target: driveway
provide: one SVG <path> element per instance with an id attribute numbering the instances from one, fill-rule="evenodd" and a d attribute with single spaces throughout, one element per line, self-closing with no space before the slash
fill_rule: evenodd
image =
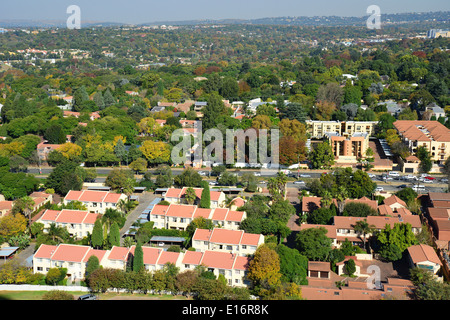
<path id="1" fill-rule="evenodd" d="M 142 213 L 149 205 L 154 199 L 159 197 L 159 196 L 149 192 L 144 192 L 140 194 L 139 195 L 139 205 L 128 214 L 124 227 L 120 230 L 120 236 L 122 237 L 124 234 L 139 217 Z"/>

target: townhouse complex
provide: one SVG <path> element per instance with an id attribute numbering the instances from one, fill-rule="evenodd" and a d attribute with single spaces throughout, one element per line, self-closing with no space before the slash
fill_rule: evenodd
<path id="1" fill-rule="evenodd" d="M 107 208 L 117 209 L 118 204 L 120 200 L 126 200 L 127 198 L 126 194 L 121 194 L 105 191 L 82 190 L 80 191 L 70 190 L 65 197 L 63 201 L 64 205 L 69 205 L 73 201 L 78 201 L 85 205 L 89 212 L 104 214 Z"/>
<path id="2" fill-rule="evenodd" d="M 246 275 L 248 264 L 250 258 L 233 253 L 208 250 L 203 251 L 169 252 L 159 248 L 149 247 L 142 247 L 143 251 L 143 258 L 145 270 L 150 271 L 161 270 L 165 264 L 171 263 L 181 271 L 192 270 L 199 266 L 204 266 L 218 277 L 220 273 L 224 276 L 228 284 L 234 286 L 246 286 L 248 283 L 246 279 Z M 135 245 L 129 248 L 125 247 L 114 247 L 110 250 L 97 250 L 87 246 L 65 244 L 61 244 L 57 246 L 42 244 L 33 256 L 33 269 L 34 273 L 45 273 L 52 267 L 67 268 L 67 276 L 73 281 L 82 280 L 84 277 L 88 260 L 93 255 L 97 256 L 100 263 L 104 268 L 125 270 L 134 255 Z"/>

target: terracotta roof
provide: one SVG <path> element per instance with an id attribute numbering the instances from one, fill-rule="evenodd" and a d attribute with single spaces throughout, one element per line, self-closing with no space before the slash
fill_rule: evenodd
<path id="1" fill-rule="evenodd" d="M 185 218 L 192 218 L 195 210 L 196 208 L 195 206 L 187 205 L 175 204 L 171 204 L 168 209 L 166 213 L 166 216 L 178 217 Z"/>
<path id="2" fill-rule="evenodd" d="M 199 208 L 197 206 L 197 210 L 196 208 L 193 218 L 202 217 L 206 219 L 210 219 L 209 218 L 213 209 Z"/>
<path id="3" fill-rule="evenodd" d="M 0 201 L 0 210 L 11 210 L 13 205 L 13 201 Z"/>
<path id="4" fill-rule="evenodd" d="M 228 209 L 222 208 L 215 208 L 211 219 L 217 221 L 224 221 L 228 212 Z"/>
<path id="5" fill-rule="evenodd" d="M 368 225 L 374 225 L 378 229 L 384 229 L 387 223 L 388 224 L 393 227 L 395 223 L 410 223 L 413 228 L 421 228 L 421 224 L 420 219 L 418 215 L 414 215 L 410 216 L 394 217 L 379 216 L 357 217 L 335 216 L 334 219 L 334 226 L 338 229 L 353 229 L 357 221 L 364 221 L 366 218 Z"/>
<path id="6" fill-rule="evenodd" d="M 183 264 L 189 264 L 200 265 L 203 254 L 202 252 L 190 251 L 186 251 L 182 261 Z"/>
<path id="7" fill-rule="evenodd" d="M 312 261 L 308 261 L 308 270 L 319 271 L 331 271 L 330 262 Z"/>
<path id="8" fill-rule="evenodd" d="M 393 211 L 390 206 L 389 206 L 385 204 L 384 205 L 380 205 L 378 206 L 378 210 L 379 214 L 383 216 L 392 215 L 393 213 Z"/>
<path id="9" fill-rule="evenodd" d="M 177 252 L 162 251 L 158 260 L 158 264 L 160 265 L 164 265 L 167 263 L 171 263 L 175 264 L 177 261 L 177 260 L 181 253 Z"/>
<path id="10" fill-rule="evenodd" d="M 223 229 L 216 228 L 212 230 L 210 241 L 214 243 L 233 244 L 239 244 L 241 241 L 242 236 L 244 232 L 245 231 L 239 231 Z"/>
<path id="11" fill-rule="evenodd" d="M 167 212 L 168 211 L 170 206 L 162 205 L 156 204 L 158 205 L 155 205 L 150 213 L 152 215 L 163 215 L 165 216 Z"/>
<path id="12" fill-rule="evenodd" d="M 84 246 L 65 244 L 60 244 L 56 249 L 52 256 L 52 260 L 62 261 L 77 262 L 83 262 L 84 259 L 86 255 L 91 249 L 90 247 Z"/>
<path id="13" fill-rule="evenodd" d="M 51 245 L 41 244 L 37 251 L 35 252 L 34 257 L 35 258 L 43 258 L 50 259 L 54 251 L 56 250 L 57 246 L 53 245 Z"/>
<path id="14" fill-rule="evenodd" d="M 79 224 L 83 223 L 88 224 L 94 224 L 97 219 L 100 215 L 93 213 L 89 213 L 88 211 L 74 210 L 64 209 L 60 211 L 54 210 L 46 210 L 42 216 L 39 220 L 56 222 L 63 223 L 70 223 Z"/>
<path id="15" fill-rule="evenodd" d="M 394 121 L 394 125 L 401 135 L 410 140 L 427 141 L 450 142 L 450 130 L 443 125 L 437 121 L 426 121 L 404 120 L 399 120 L 395 122 Z"/>
<path id="16" fill-rule="evenodd" d="M 143 260 L 144 264 L 149 265 L 155 265 L 157 262 L 159 257 L 162 250 L 160 249 L 149 247 L 144 246 L 143 248 L 142 246 L 143 256 Z M 136 247 L 134 246 L 133 246 L 134 248 Z"/>
<path id="17" fill-rule="evenodd" d="M 450 193 L 431 192 L 430 193 L 429 191 L 428 195 L 431 201 L 433 201 L 433 202 L 438 200 L 443 201 L 450 201 Z"/>
<path id="18" fill-rule="evenodd" d="M 120 194 L 104 191 L 100 191 L 86 190 L 78 191 L 70 190 L 64 199 L 70 201 L 93 202 L 100 202 L 117 203 L 119 200 L 122 194 Z"/>
<path id="19" fill-rule="evenodd" d="M 310 224 L 301 224 L 300 226 L 300 230 L 304 230 L 314 228 L 325 228 L 327 231 L 326 237 L 333 239 L 336 239 L 337 235 L 336 234 L 336 228 L 338 228 L 334 225 L 328 225 Z"/>
<path id="20" fill-rule="evenodd" d="M 225 252 L 209 251 L 205 251 L 203 255 L 203 257 L 201 263 L 211 268 L 226 269 L 231 270 L 233 266 L 236 255 L 234 254 L 229 253 Z"/>
<path id="21" fill-rule="evenodd" d="M 320 202 L 322 198 L 320 197 L 303 197 L 302 200 L 302 212 L 310 212 L 310 213 L 317 209 L 321 207 L 321 202 Z"/>
<path id="22" fill-rule="evenodd" d="M 397 203 L 403 206 L 404 207 L 408 206 L 407 205 L 404 201 L 395 195 L 391 195 L 391 196 L 383 200 L 383 203 L 386 205 L 390 206 Z"/>
<path id="23" fill-rule="evenodd" d="M 449 220 L 450 218 L 450 209 L 448 208 L 438 208 L 430 207 L 428 208 L 427 209 L 429 214 L 432 220 Z"/>
<path id="24" fill-rule="evenodd" d="M 242 211 L 235 211 L 229 210 L 226 216 L 225 221 L 231 221 L 240 222 L 242 221 L 244 216 L 244 212 Z"/>
<path id="25" fill-rule="evenodd" d="M 99 262 L 101 262 L 103 258 L 106 254 L 107 251 L 106 250 L 102 250 L 94 249 L 91 248 L 85 256 L 83 262 L 87 262 L 91 256 L 95 256 L 98 258 Z"/>
<path id="26" fill-rule="evenodd" d="M 441 261 L 432 247 L 427 245 L 421 244 L 420 245 L 416 245 L 408 247 L 408 251 L 411 258 L 414 264 L 418 264 L 417 263 L 429 261 L 439 265 L 442 265 Z"/>
<path id="27" fill-rule="evenodd" d="M 239 208 L 240 207 L 244 205 L 245 204 L 245 200 L 240 197 L 238 197 L 232 200 L 232 205 L 234 205 Z"/>
<path id="28" fill-rule="evenodd" d="M 194 233 L 193 237 L 192 238 L 193 241 L 209 241 L 211 236 L 212 230 L 202 229 L 197 228 Z"/>
<path id="29" fill-rule="evenodd" d="M 116 260 L 127 261 L 129 252 L 130 252 L 130 249 L 125 247 L 120 247 L 114 246 L 111 250 L 109 255 L 108 258 L 108 259 L 112 260 Z"/>
<path id="30" fill-rule="evenodd" d="M 249 257 L 237 256 L 234 263 L 233 268 L 233 269 L 238 270 L 247 270 L 250 259 Z"/>

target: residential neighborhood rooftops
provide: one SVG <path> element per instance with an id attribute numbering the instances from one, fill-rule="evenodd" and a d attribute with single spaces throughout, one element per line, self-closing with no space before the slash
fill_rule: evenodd
<path id="1" fill-rule="evenodd" d="M 417 264 L 417 263 L 429 261 L 435 263 L 439 265 L 443 265 L 442 264 L 434 249 L 430 246 L 422 244 L 418 244 L 420 245 L 415 245 L 411 246 L 407 249 L 413 263 Z"/>

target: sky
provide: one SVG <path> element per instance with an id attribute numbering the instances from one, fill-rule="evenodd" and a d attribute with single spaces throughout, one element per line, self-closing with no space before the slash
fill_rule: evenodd
<path id="1" fill-rule="evenodd" d="M 70 15 L 65 12 L 70 5 L 77 5 L 81 8 L 81 21 L 95 21 L 128 23 L 135 24 L 162 21 L 176 21 L 206 19 L 250 19 L 270 17 L 293 16 L 355 16 L 359 17 L 366 16 L 367 8 L 371 5 L 378 5 L 382 13 L 423 12 L 438 11 L 450 11 L 450 1 L 445 0 L 340 0 L 206 0 L 14 0 L 10 1 L 4 1 L 0 7 L 0 20 L 14 20 L 18 19 L 35 20 L 66 20 Z"/>

